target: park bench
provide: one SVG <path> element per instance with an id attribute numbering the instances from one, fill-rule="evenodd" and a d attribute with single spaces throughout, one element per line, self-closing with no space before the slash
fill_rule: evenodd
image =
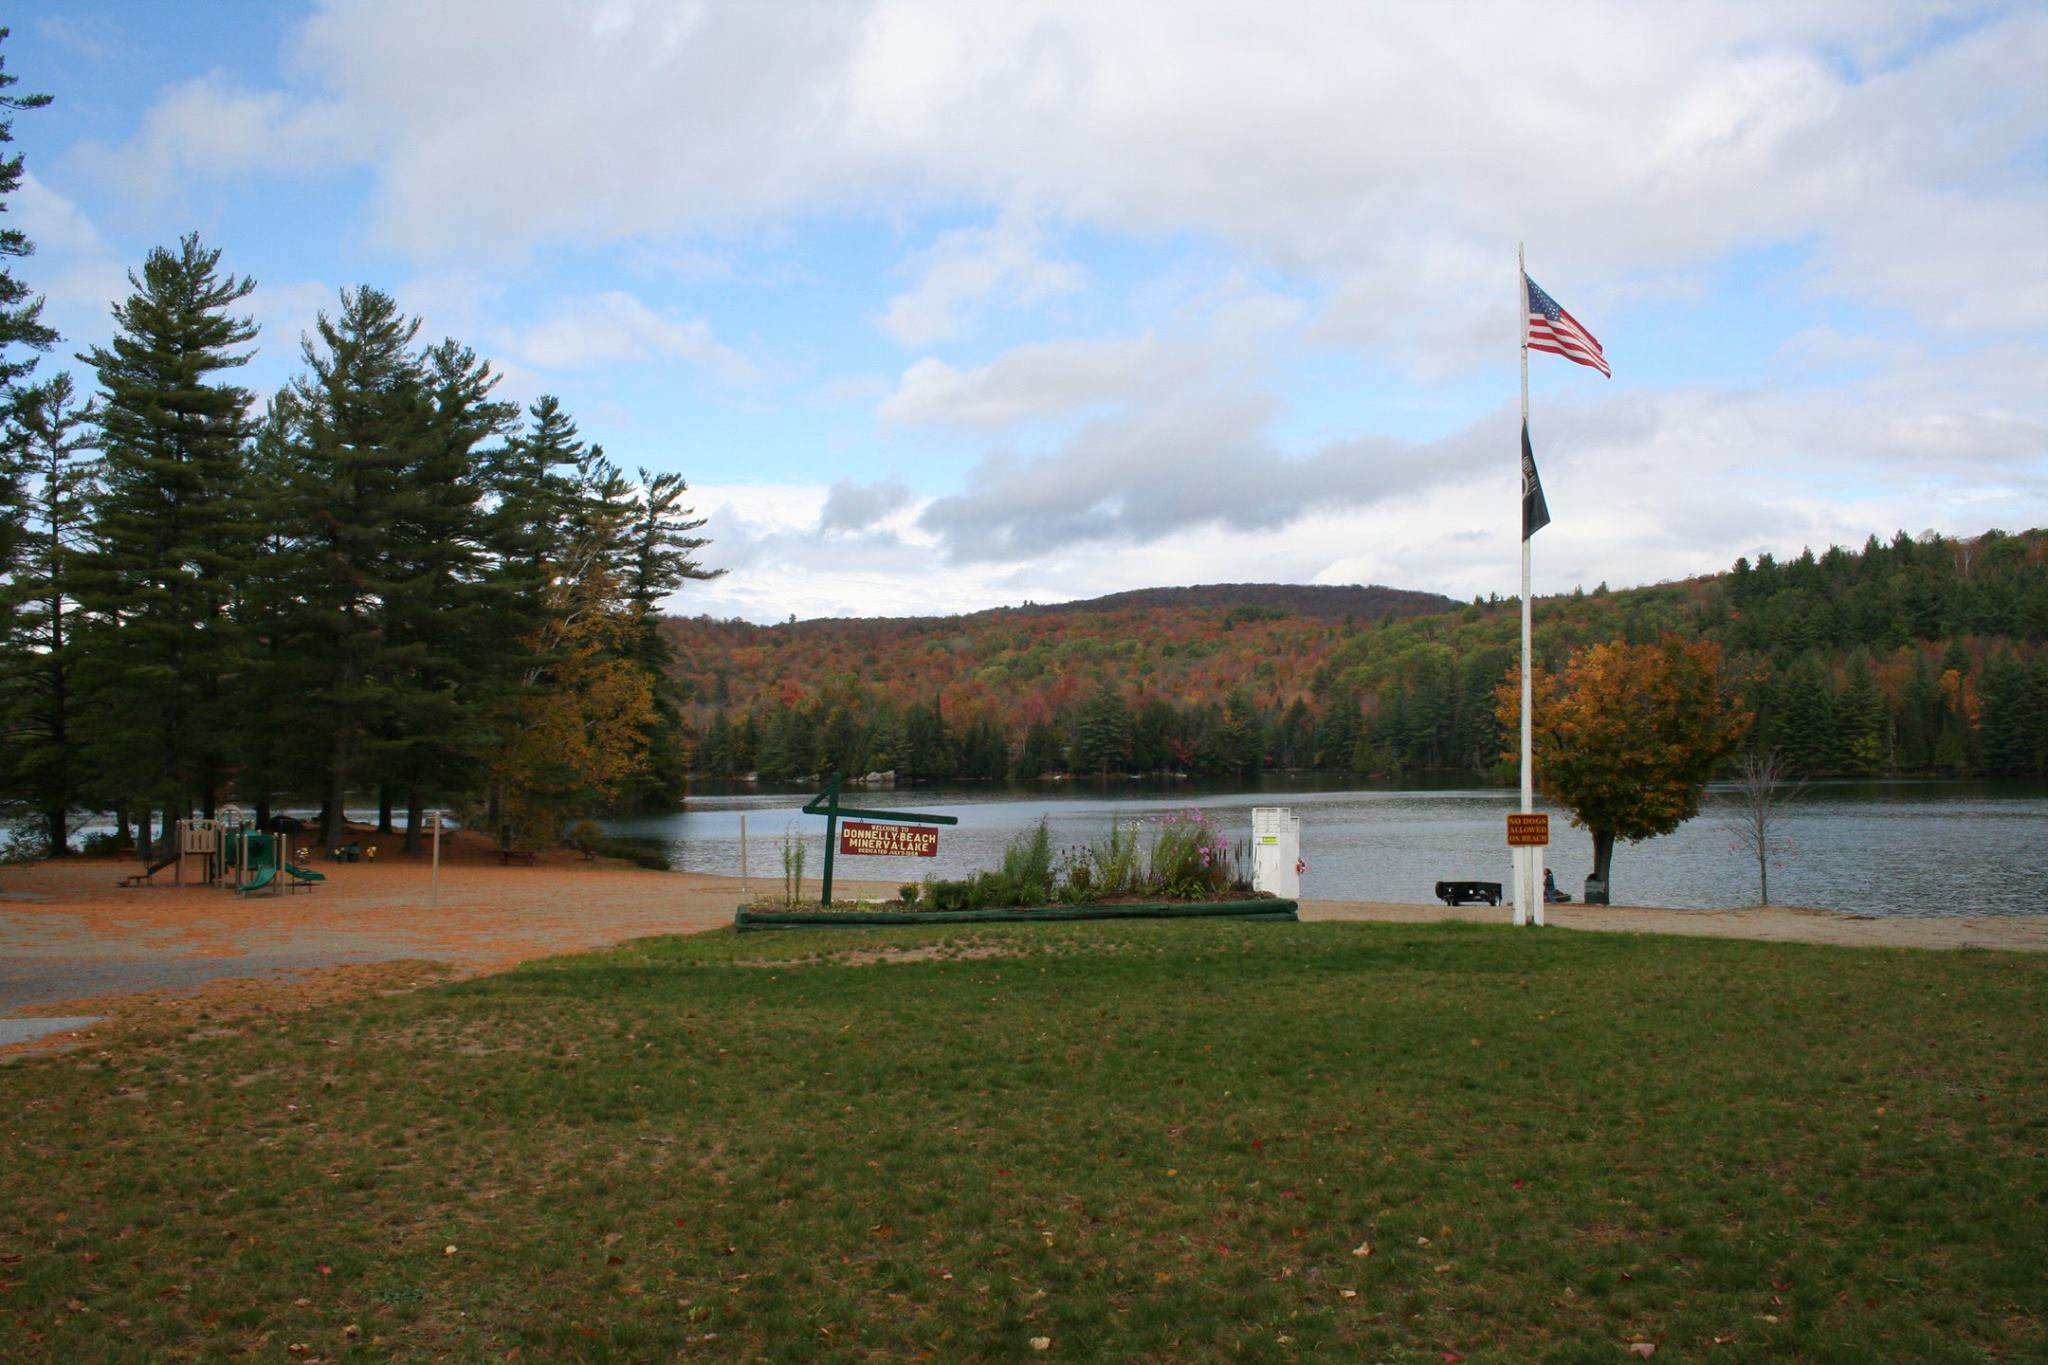
<path id="1" fill-rule="evenodd" d="M 1435 885 L 1435 896 L 1447 906 L 1457 906 L 1471 904 L 1499 905 L 1502 897 L 1502 883 L 1485 881 L 1438 881 Z"/>
<path id="2" fill-rule="evenodd" d="M 534 851 L 508 848 L 501 848 L 498 854 L 498 861 L 500 865 L 509 865 L 516 863 L 526 866 L 532 866 L 535 862 L 535 855 Z"/>

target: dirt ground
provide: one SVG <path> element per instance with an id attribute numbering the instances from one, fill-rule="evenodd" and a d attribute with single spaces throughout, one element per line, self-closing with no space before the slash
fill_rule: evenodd
<path id="1" fill-rule="evenodd" d="M 739 879 L 646 871 L 562 853 L 540 855 L 534 866 L 499 866 L 493 849 L 479 841 L 457 841 L 444 849 L 436 899 L 429 862 L 387 854 L 375 862 L 316 865 L 327 877 L 308 892 L 241 897 L 219 887 L 176 886 L 168 869 L 151 886 L 117 887 L 134 863 L 77 859 L 0 870 L 0 1017 L 101 1016 L 106 1022 L 0 1048 L 0 1057 L 73 1046 L 106 1046 L 122 1037 L 213 1017 L 292 1009 L 508 968 L 534 958 L 599 949 L 639 937 L 728 927 L 744 893 Z M 1550 926 L 1577 930 L 1647 932 L 1868 946 L 2048 951 L 2048 918 L 1882 919 L 1794 909 L 1685 910 L 1550 906 Z M 1303 901 L 1303 919 L 1506 922 L 1508 908 Z M 893 884 L 840 883 L 841 895 L 892 895 Z"/>

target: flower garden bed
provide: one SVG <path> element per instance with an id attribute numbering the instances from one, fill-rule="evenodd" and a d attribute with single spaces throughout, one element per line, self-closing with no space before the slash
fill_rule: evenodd
<path id="1" fill-rule="evenodd" d="M 805 910 L 740 906 L 733 922 L 738 932 L 790 929 L 940 924 L 1184 918 L 1214 918 L 1297 922 L 1299 904 L 1293 900 L 1262 897 L 1242 900 L 1089 904 L 967 910 L 853 910 L 825 909 Z"/>

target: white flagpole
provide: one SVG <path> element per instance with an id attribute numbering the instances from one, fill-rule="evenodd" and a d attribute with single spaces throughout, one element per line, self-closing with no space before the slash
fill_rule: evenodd
<path id="1" fill-rule="evenodd" d="M 1531 629 L 1531 573 L 1530 540 L 1526 526 L 1521 526 L 1521 689 L 1519 758 L 1522 814 L 1533 812 Z M 1539 849 L 1519 846 L 1513 850 L 1515 886 L 1513 923 L 1518 926 L 1534 921 L 1539 926 L 1544 923 L 1540 888 Z M 1524 244 L 1518 243 L 1517 285 L 1520 345 L 1521 419 L 1523 432 L 1527 429 L 1529 411 L 1528 388 L 1528 329 L 1529 309 Z M 1517 447 L 1518 490 L 1522 483 L 1521 448 Z"/>

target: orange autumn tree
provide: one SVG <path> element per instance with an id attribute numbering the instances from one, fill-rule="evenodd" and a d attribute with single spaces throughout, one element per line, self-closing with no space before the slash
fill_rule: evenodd
<path id="1" fill-rule="evenodd" d="M 1634 842 L 1669 833 L 1698 813 L 1707 782 L 1717 764 L 1736 750 L 1753 718 L 1736 703 L 1723 676 L 1719 646 L 1709 642 L 1687 642 L 1669 634 L 1657 645 L 1598 644 L 1573 653 L 1561 680 L 1538 668 L 1533 675 L 1533 759 L 1539 788 L 1572 811 L 1572 823 L 1592 833 L 1595 880 L 1608 884 L 1615 839 Z M 1496 693 L 1496 716 L 1511 735 L 1519 728 L 1519 673 L 1513 669 Z"/>
<path id="2" fill-rule="evenodd" d="M 636 489 L 594 446 L 578 458 L 574 493 L 563 498 L 563 515 L 552 545 L 540 561 L 540 627 L 522 642 L 529 658 L 518 688 L 499 717 L 502 737 L 493 754 L 492 774 L 500 818 L 510 822 L 524 845 L 551 843 L 569 818 L 602 812 L 612 806 L 648 762 L 657 714 L 655 677 L 634 650 L 652 606 L 629 591 L 630 530 L 642 510 Z"/>

